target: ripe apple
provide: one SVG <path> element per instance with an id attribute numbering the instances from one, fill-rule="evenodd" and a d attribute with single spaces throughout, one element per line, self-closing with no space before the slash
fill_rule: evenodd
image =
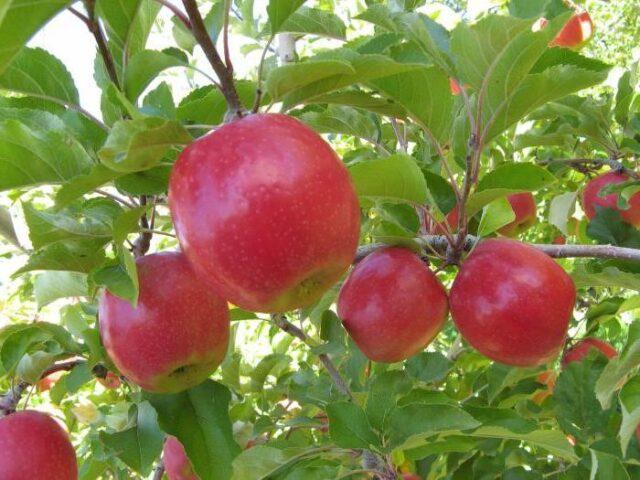
<path id="1" fill-rule="evenodd" d="M 594 32 L 594 24 L 587 10 L 573 15 L 568 21 L 550 44 L 550 46 L 554 47 L 575 48 L 580 46 L 591 38 Z"/>
<path id="2" fill-rule="evenodd" d="M 103 378 L 97 378 L 98 382 L 103 385 L 107 389 L 113 390 L 119 388 L 121 384 L 121 380 L 115 373 L 111 372 L 107 372 L 106 376 Z"/>
<path id="3" fill-rule="evenodd" d="M 66 372 L 64 371 L 58 371 L 52 373 L 41 379 L 36 383 L 36 387 L 39 392 L 45 392 L 51 389 L 55 384 Z"/>
<path id="4" fill-rule="evenodd" d="M 438 333 L 444 324 L 448 311 L 447 295 L 443 287 L 431 270 L 412 252 L 403 248 L 389 247 L 377 251 L 369 255 L 354 268 L 341 289 L 338 300 L 338 313 L 346 329 L 358 347 L 370 360 L 389 363 L 401 361 L 424 349 Z"/>
<path id="5" fill-rule="evenodd" d="M 537 249 L 514 240 L 501 238 L 482 241 L 463 263 L 451 289 L 450 302 L 453 320 L 463 337 L 482 354 L 496 361 L 515 366 L 536 366 L 551 360 L 563 346 L 576 297 L 575 287 L 571 279 L 561 267 L 549 257 Z"/>
<path id="6" fill-rule="evenodd" d="M 360 213 L 357 197 L 346 168 L 332 149 L 320 136 L 296 119 L 280 114 L 253 114 L 228 124 L 198 140 L 184 150 L 175 164 L 170 180 L 169 200 L 176 231 L 184 252 L 204 282 L 208 282 L 218 294 L 238 306 L 248 310 L 266 312 L 282 312 L 309 305 L 315 301 L 342 276 L 354 259 L 359 237 Z"/>
<path id="7" fill-rule="evenodd" d="M 596 215 L 596 207 L 611 208 L 618 211 L 624 221 L 636 227 L 640 227 L 640 192 L 632 195 L 628 202 L 630 207 L 625 210 L 619 208 L 617 205 L 619 194 L 615 193 L 600 197 L 599 192 L 606 186 L 610 184 L 616 184 L 625 182 L 629 180 L 628 176 L 624 174 L 613 172 L 609 172 L 593 179 L 588 183 L 583 192 L 583 206 L 586 214 L 589 219 L 593 219 Z"/>
<path id="8" fill-rule="evenodd" d="M 573 362 L 580 362 L 586 357 L 591 349 L 597 349 L 605 356 L 610 359 L 614 357 L 618 354 L 614 347 L 606 342 L 596 338 L 585 338 L 566 351 L 562 359 L 562 365 L 565 366 Z"/>
<path id="9" fill-rule="evenodd" d="M 27 410 L 11 414 L 0 419 L 0 478 L 4 480 L 25 480 L 29 479 L 66 480 L 75 480 L 79 477 L 76 457 L 74 449 L 65 430 L 51 417 L 41 412 Z"/>
<path id="10" fill-rule="evenodd" d="M 136 309 L 128 302 L 106 291 L 100 300 L 99 313 L 100 329 L 103 342 L 108 354 L 123 375 L 147 391 L 166 393 L 181 391 L 201 383 L 220 365 L 226 353 L 229 336 L 229 315 L 226 301 L 218 297 L 195 276 L 184 254 L 174 252 L 149 255 L 137 260 L 140 291 Z"/>
<path id="11" fill-rule="evenodd" d="M 176 437 L 168 436 L 165 442 L 163 450 L 163 461 L 166 473 L 169 480 L 199 480 L 199 477 L 197 476 L 182 444 Z"/>

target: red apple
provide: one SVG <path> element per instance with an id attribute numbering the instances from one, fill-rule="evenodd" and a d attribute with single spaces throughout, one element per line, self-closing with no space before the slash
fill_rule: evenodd
<path id="1" fill-rule="evenodd" d="M 523 232 L 535 224 L 536 220 L 536 204 L 533 196 L 529 191 L 517 194 L 509 195 L 507 199 L 515 215 L 515 220 L 512 222 L 500 228 L 498 231 L 501 235 L 512 237 Z"/>
<path id="2" fill-rule="evenodd" d="M 180 253 L 161 253 L 141 257 L 137 262 L 140 291 L 137 307 L 107 291 L 101 299 L 99 310 L 100 329 L 104 345 L 111 359 L 124 376 L 148 391 L 165 393 L 181 391 L 201 383 L 220 365 L 226 353 L 229 336 L 229 319 L 227 302 L 218 297 L 196 277 L 184 255 Z"/>
<path id="3" fill-rule="evenodd" d="M 330 146 L 318 135 L 296 119 L 280 114 L 254 114 L 233 122 L 196 141 L 183 152 L 175 165 L 170 179 L 169 198 L 176 231 L 184 251 L 203 281 L 208 282 L 218 294 L 244 309 L 265 312 L 282 312 L 308 305 L 315 301 L 342 276 L 354 259 L 359 237 L 360 213 L 357 197 L 346 168 Z"/>
<path id="4" fill-rule="evenodd" d="M 0 479 L 5 480 L 34 480 L 38 479 L 57 480 L 76 480 L 78 476 L 78 470 L 75 452 L 67 434 L 59 424 L 49 416 L 43 413 L 27 410 L 8 415 L 0 419 Z"/>
<path id="5" fill-rule="evenodd" d="M 555 38 L 549 45 L 553 47 L 575 48 L 580 46 L 591 38 L 594 32 L 594 24 L 588 12 L 584 11 L 572 16 Z"/>
<path id="6" fill-rule="evenodd" d="M 444 222 L 436 223 L 433 227 L 427 230 L 432 234 L 437 235 L 445 235 L 447 232 L 452 233 L 456 232 L 458 228 L 459 216 L 459 206 L 455 205 L 451 211 L 446 215 L 446 221 Z"/>
<path id="7" fill-rule="evenodd" d="M 362 352 L 371 360 L 381 362 L 397 362 L 405 359 L 424 349 L 438 333 L 444 324 L 448 311 L 447 294 L 438 279 L 414 253 L 405 249 L 392 247 L 378 250 L 368 256 L 355 267 L 341 289 L 338 300 L 338 313 L 346 329 Z"/>
<path id="8" fill-rule="evenodd" d="M 464 338 L 481 353 L 496 361 L 515 366 L 536 366 L 551 360 L 563 346 L 576 297 L 575 287 L 571 279 L 561 267 L 549 257 L 535 248 L 511 239 L 490 239 L 481 242 L 463 263 L 450 291 L 450 303 L 453 320 Z"/>
<path id="9" fill-rule="evenodd" d="M 186 454 L 184 447 L 176 437 L 168 436 L 165 442 L 163 450 L 163 461 L 166 473 L 169 480 L 199 480 L 199 477 L 195 473 L 192 465 Z"/>
<path id="10" fill-rule="evenodd" d="M 111 372 L 107 372 L 105 378 L 97 378 L 98 382 L 103 385 L 107 389 L 116 389 L 120 387 L 121 381 L 119 377 L 115 373 Z"/>
<path id="11" fill-rule="evenodd" d="M 585 338 L 566 351 L 562 359 L 562 365 L 565 366 L 573 362 L 580 362 L 586 357 L 591 349 L 597 349 L 608 358 L 610 359 L 617 356 L 617 351 L 608 343 L 596 338 Z"/>
<path id="12" fill-rule="evenodd" d="M 618 211 L 624 221 L 639 228 L 640 226 L 640 192 L 633 194 L 629 200 L 629 208 L 625 210 L 620 209 L 617 205 L 619 194 L 615 193 L 600 197 L 599 193 L 606 185 L 622 183 L 630 180 L 629 177 L 624 174 L 613 172 L 609 172 L 592 179 L 586 186 L 583 193 L 583 206 L 586 214 L 589 219 L 593 219 L 596 215 L 596 207 L 611 208 Z"/>
<path id="13" fill-rule="evenodd" d="M 562 235 L 558 235 L 555 237 L 554 238 L 552 243 L 556 245 L 562 245 L 566 244 L 566 238 Z"/>
<path id="14" fill-rule="evenodd" d="M 55 384 L 66 372 L 64 371 L 57 371 L 43 378 L 36 383 L 36 388 L 41 392 L 45 392 L 51 389 Z"/>

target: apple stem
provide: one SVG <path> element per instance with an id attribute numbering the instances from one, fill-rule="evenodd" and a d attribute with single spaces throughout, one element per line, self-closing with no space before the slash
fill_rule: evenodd
<path id="1" fill-rule="evenodd" d="M 194 36 L 201 47 L 220 81 L 220 90 L 225 98 L 232 117 L 239 118 L 243 117 L 244 113 L 244 108 L 239 98 L 235 85 L 231 65 L 225 65 L 208 33 L 202 17 L 199 11 L 195 0 L 182 0 L 191 24 Z"/>

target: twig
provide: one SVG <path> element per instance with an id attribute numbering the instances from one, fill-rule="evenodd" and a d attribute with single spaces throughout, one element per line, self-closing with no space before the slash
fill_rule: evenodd
<path id="1" fill-rule="evenodd" d="M 162 480 L 163 476 L 165 472 L 165 468 L 163 463 L 161 459 L 154 470 L 154 474 L 152 478 L 152 480 Z"/>
<path id="2" fill-rule="evenodd" d="M 254 104 L 252 110 L 253 113 L 257 113 L 262 99 L 263 94 L 262 85 L 262 80 L 265 60 L 266 58 L 266 54 L 269 50 L 269 48 L 275 37 L 271 35 L 268 40 L 268 41 L 263 50 L 261 56 L 258 69 L 257 84 L 255 97 Z"/>
<path id="3" fill-rule="evenodd" d="M 398 125 L 397 120 L 391 116 L 390 121 L 395 134 L 400 148 L 403 153 L 407 153 L 408 149 L 408 146 L 406 140 L 400 131 Z"/>
<path id="4" fill-rule="evenodd" d="M 640 173 L 626 167 L 616 158 L 597 159 L 581 158 L 574 158 L 570 159 L 554 159 L 542 160 L 538 162 L 541 165 L 548 165 L 552 163 L 564 163 L 572 166 L 581 165 L 590 165 L 596 168 L 599 168 L 605 166 L 609 166 L 614 171 L 622 173 L 637 180 L 640 180 Z"/>
<path id="5" fill-rule="evenodd" d="M 181 21 L 188 30 L 192 29 L 189 19 L 177 6 L 173 5 L 170 1 L 166 0 L 155 0 L 160 4 L 170 10 L 174 15 L 177 18 Z"/>
<path id="6" fill-rule="evenodd" d="M 224 6 L 223 19 L 223 48 L 226 66 L 228 71 L 233 75 L 233 71 L 234 71 L 229 49 L 229 17 L 232 0 L 225 0 Z"/>
<path id="7" fill-rule="evenodd" d="M 95 15 L 95 6 L 96 0 L 83 0 L 88 15 L 89 23 L 87 23 L 87 27 L 93 35 L 98 47 L 102 59 L 110 79 L 116 86 L 119 90 L 121 88 L 116 66 L 114 59 L 108 47 L 105 35 L 100 24 Z"/>
<path id="8" fill-rule="evenodd" d="M 95 192 L 106 197 L 110 198 L 127 207 L 132 209 L 137 207 L 138 206 L 134 204 L 129 202 L 129 201 L 111 193 L 101 189 L 95 189 L 94 192 Z"/>
<path id="9" fill-rule="evenodd" d="M 225 98 L 231 114 L 235 117 L 242 118 L 244 110 L 235 87 L 232 71 L 225 65 L 217 51 L 207 31 L 195 0 L 182 0 L 192 27 L 193 34 L 201 47 L 220 81 L 221 87 L 221 91 Z"/>
<path id="10" fill-rule="evenodd" d="M 88 28 L 91 22 L 89 18 L 77 10 L 73 7 L 69 6 L 68 8 L 67 6 L 67 10 L 78 18 L 82 21 L 83 21 Z"/>
<path id="11" fill-rule="evenodd" d="M 143 256 L 147 253 L 150 247 L 154 231 L 150 227 L 146 213 L 143 213 L 140 218 L 140 234 L 134 243 L 134 246 L 132 252 L 136 258 Z M 147 196 L 143 194 L 140 198 L 140 206 L 144 206 L 147 205 Z"/>
<path id="12" fill-rule="evenodd" d="M 141 229 L 138 231 L 142 232 L 146 232 L 148 233 L 161 235 L 173 238 L 177 238 L 177 236 L 176 235 L 169 232 L 167 232 L 155 229 Z"/>

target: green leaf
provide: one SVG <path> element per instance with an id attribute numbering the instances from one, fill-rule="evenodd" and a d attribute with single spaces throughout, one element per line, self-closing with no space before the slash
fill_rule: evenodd
<path id="1" fill-rule="evenodd" d="M 114 170 L 127 173 L 148 169 L 158 164 L 167 153 L 172 146 L 189 144 L 193 139 L 180 123 L 156 117 L 148 117 L 134 120 L 121 120 L 114 125 L 104 146 L 98 153 L 101 160 L 105 165 Z"/>
<path id="2" fill-rule="evenodd" d="M 587 230 L 587 234 L 592 238 L 603 244 L 609 244 L 633 248 L 640 248 L 640 232 L 631 225 L 623 221 L 619 211 L 609 208 L 604 208 L 596 207 L 596 216 L 589 223 Z"/>
<path id="3" fill-rule="evenodd" d="M 572 461 L 576 461 L 577 457 L 571 445 L 568 441 L 564 433 L 556 430 L 538 430 L 528 433 L 515 433 L 505 428 L 497 426 L 491 426 L 487 427 L 482 427 L 468 434 L 469 436 L 502 439 L 506 439 L 518 441 L 523 441 L 542 448 L 559 457 Z"/>
<path id="4" fill-rule="evenodd" d="M 331 438 L 335 444 L 343 448 L 359 448 L 368 449 L 372 446 L 376 447 L 380 445 L 380 441 L 371 426 L 363 410 L 357 404 L 346 402 L 338 402 L 327 405 L 326 411 L 329 419 L 329 431 Z"/>
<path id="5" fill-rule="evenodd" d="M 502 197 L 493 201 L 484 207 L 483 213 L 478 228 L 478 236 L 486 236 L 498 230 L 502 227 L 514 221 L 516 218 L 515 214 L 509 202 L 506 197 Z"/>
<path id="6" fill-rule="evenodd" d="M 569 235 L 568 225 L 568 221 L 575 211 L 575 205 L 578 193 L 577 191 L 575 192 L 566 192 L 556 196 L 551 201 L 549 211 L 549 222 L 561 231 L 565 236 Z"/>
<path id="7" fill-rule="evenodd" d="M 449 33 L 444 27 L 426 15 L 417 13 L 404 13 L 395 18 L 397 25 L 397 30 L 402 32 L 411 40 L 444 72 L 451 72 L 453 63 L 451 59 Z"/>
<path id="8" fill-rule="evenodd" d="M 275 475 L 285 471 L 296 463 L 308 459 L 320 456 L 324 450 L 322 447 L 305 449 L 301 448 L 288 448 L 283 450 L 263 445 L 257 445 L 249 449 L 244 450 L 233 462 L 233 480 L 268 480 L 274 478 Z"/>
<path id="9" fill-rule="evenodd" d="M 217 125 L 222 123 L 227 109 L 226 101 L 220 91 L 215 86 L 206 86 L 194 90 L 181 101 L 177 110 L 177 118 L 185 123 L 192 123 L 208 125 Z M 246 81 L 237 81 L 236 86 L 241 102 L 245 105 L 252 105 L 255 95 L 256 86 L 254 82 Z"/>
<path id="10" fill-rule="evenodd" d="M 349 62 L 340 60 L 316 60 L 301 63 L 285 65 L 271 71 L 267 77 L 265 84 L 268 92 L 276 100 L 281 98 L 288 93 L 306 86 L 314 82 L 319 81 L 340 75 L 355 75 L 356 71 Z"/>
<path id="11" fill-rule="evenodd" d="M 588 287 L 594 287 L 621 288 L 640 292 L 640 274 L 629 273 L 613 266 L 609 266 L 602 268 L 587 268 L 585 264 L 581 263 L 576 265 L 571 273 L 571 276 L 577 288 Z"/>
<path id="12" fill-rule="evenodd" d="M 143 106 L 140 110 L 147 115 L 165 118 L 173 120 L 177 119 L 177 111 L 174 102 L 171 87 L 166 82 L 162 82 L 153 90 L 146 95 L 143 101 Z"/>
<path id="13" fill-rule="evenodd" d="M 114 433 L 100 432 L 100 440 L 116 453 L 117 457 L 133 470 L 143 475 L 148 475 L 162 450 L 165 436 L 158 426 L 157 414 L 151 405 L 145 401 L 133 406 L 131 415 L 135 420 L 135 426 L 123 431 Z"/>
<path id="14" fill-rule="evenodd" d="M 627 382 L 620 392 L 619 396 L 622 413 L 622 421 L 620 427 L 619 434 L 620 444 L 623 452 L 626 454 L 630 441 L 640 424 L 640 376 L 635 376 Z"/>
<path id="15" fill-rule="evenodd" d="M 389 371 L 376 376 L 372 381 L 367 398 L 366 409 L 366 414 L 371 425 L 379 431 L 386 432 L 386 423 L 388 419 L 388 415 L 396 406 L 398 397 L 409 392 L 412 386 L 412 382 L 403 371 Z"/>
<path id="16" fill-rule="evenodd" d="M 174 49 L 169 49 L 164 51 L 144 50 L 139 52 L 131 58 L 127 66 L 124 79 L 124 87 L 127 97 L 133 101 L 137 99 L 156 76 L 168 68 L 188 65 L 188 59 L 181 52 Z"/>
<path id="17" fill-rule="evenodd" d="M 305 0 L 269 0 L 269 3 L 267 7 L 267 11 L 270 23 L 272 35 L 279 32 L 283 24 L 296 10 L 302 6 Z"/>
<path id="18" fill-rule="evenodd" d="M 134 196 L 145 195 L 155 195 L 167 192 L 171 166 L 161 165 L 144 171 L 128 174 L 117 178 L 114 183 L 118 190 Z"/>
<path id="19" fill-rule="evenodd" d="M 280 28 L 280 32 L 285 32 L 301 34 L 311 34 L 344 40 L 346 35 L 346 27 L 343 21 L 334 13 L 318 9 L 305 7 L 301 7 L 285 20 Z"/>
<path id="20" fill-rule="evenodd" d="M 413 159 L 407 155 L 397 154 L 386 158 L 361 162 L 348 167 L 359 197 L 379 198 L 394 201 L 403 201 L 424 204 L 427 199 L 427 185 L 421 170 Z"/>
<path id="21" fill-rule="evenodd" d="M 456 204 L 456 199 L 454 190 L 450 183 L 442 177 L 430 171 L 423 169 L 423 174 L 427 183 L 429 202 L 432 206 L 436 206 L 443 214 L 449 213 L 453 209 Z"/>
<path id="22" fill-rule="evenodd" d="M 395 31 L 397 27 L 394 21 L 394 17 L 388 6 L 381 4 L 373 4 L 368 6 L 368 8 L 354 18 L 372 23 L 384 29 L 391 31 Z"/>
<path id="23" fill-rule="evenodd" d="M 449 371 L 453 365 L 441 352 L 422 352 L 408 359 L 406 366 L 407 373 L 413 378 L 422 382 L 430 383 L 435 382 L 439 382 L 445 379 Z"/>
<path id="24" fill-rule="evenodd" d="M 78 198 L 111 181 L 124 174 L 112 170 L 101 164 L 97 164 L 92 166 L 90 170 L 85 173 L 76 176 L 63 184 L 56 194 L 55 199 L 56 207 L 61 208 L 65 207 Z"/>
<path id="25" fill-rule="evenodd" d="M 219 383 L 208 380 L 202 384 L 184 392 L 170 395 L 153 394 L 145 392 L 144 396 L 156 409 L 161 428 L 166 432 L 178 438 L 185 448 L 187 455 L 191 461 L 198 476 L 203 480 L 229 480 L 232 475 L 232 461 L 241 451 L 233 438 L 231 423 L 228 412 L 231 395 L 228 389 Z"/>
<path id="26" fill-rule="evenodd" d="M 68 240 L 60 242 L 51 243 L 29 256 L 27 263 L 15 272 L 14 276 L 27 272 L 37 270 L 53 270 L 70 271 L 88 273 L 97 266 L 103 263 L 105 258 L 103 247 L 104 243 L 104 239 L 81 239 L 79 240 Z"/>
<path id="27" fill-rule="evenodd" d="M 89 279 L 92 283 L 99 287 L 103 287 L 113 294 L 128 301 L 134 308 L 137 304 L 139 292 L 139 286 L 136 265 L 132 255 L 127 249 L 120 248 L 117 258 L 109 260 L 106 264 L 91 272 Z"/>
<path id="28" fill-rule="evenodd" d="M 0 76 L 0 88 L 27 95 L 51 97 L 65 104 L 79 104 L 79 95 L 71 75 L 63 63 L 51 54 L 41 48 L 23 48 Z"/>
<path id="29" fill-rule="evenodd" d="M 36 276 L 34 282 L 34 293 L 38 307 L 38 309 L 61 298 L 88 296 L 88 288 L 86 275 L 75 272 L 52 271 L 50 272 L 45 272 Z"/>
<path id="30" fill-rule="evenodd" d="M 591 471 L 590 480 L 608 480 L 612 479 L 621 480 L 632 480 L 619 458 L 611 454 L 591 449 L 590 448 L 591 458 Z"/>
<path id="31" fill-rule="evenodd" d="M 349 106 L 354 107 L 383 115 L 399 118 L 405 118 L 407 115 L 405 110 L 400 106 L 385 98 L 381 98 L 373 96 L 369 93 L 359 90 L 346 90 L 344 91 L 330 93 L 318 96 L 308 100 L 306 104 L 329 104 Z"/>
<path id="32" fill-rule="evenodd" d="M 25 354 L 21 359 L 16 369 L 16 375 L 20 380 L 31 384 L 35 384 L 39 381 L 43 373 L 56 361 L 56 355 L 42 351 L 36 351 L 30 354 Z"/>
<path id="33" fill-rule="evenodd" d="M 62 183 L 76 176 L 87 172 L 93 163 L 91 159 L 79 143 L 67 133 L 55 130 L 33 129 L 15 120 L 8 120 L 0 123 L 0 190 L 49 183 Z"/>
<path id="34" fill-rule="evenodd" d="M 6 0 L 0 7 L 0 44 L 2 48 L 0 52 L 0 74 L 4 71 L 14 57 L 33 35 L 52 18 L 72 2 L 68 0 L 49 0 L 35 4 L 32 0 Z"/>
<path id="35" fill-rule="evenodd" d="M 632 102 L 635 96 L 635 91 L 634 86 L 632 83 L 632 76 L 630 71 L 626 71 L 619 80 L 616 95 L 616 103 L 614 112 L 616 121 L 622 126 L 626 126 L 628 121 L 629 113 Z"/>
<path id="36" fill-rule="evenodd" d="M 445 432 L 454 432 L 476 428 L 480 425 L 473 417 L 458 407 L 449 405 L 430 405 L 417 403 L 394 409 L 390 415 L 389 422 L 390 442 L 392 447 L 407 449 L 413 446 L 420 446 L 421 440 L 430 435 Z"/>
<path id="37" fill-rule="evenodd" d="M 360 112 L 356 109 L 344 106 L 338 106 L 330 105 L 324 112 L 307 112 L 301 115 L 300 119 L 305 123 L 312 127 L 317 133 L 332 133 L 349 135 L 373 141 L 377 137 L 378 131 L 377 125 L 371 117 Z"/>

